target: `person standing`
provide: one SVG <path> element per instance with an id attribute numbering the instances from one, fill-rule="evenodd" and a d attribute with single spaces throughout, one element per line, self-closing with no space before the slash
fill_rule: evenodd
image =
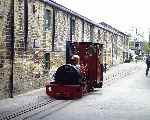
<path id="1" fill-rule="evenodd" d="M 147 77 L 148 73 L 150 66 L 150 56 L 148 54 L 148 57 L 146 59 L 146 64 L 147 66 L 146 71 L 146 75 Z"/>

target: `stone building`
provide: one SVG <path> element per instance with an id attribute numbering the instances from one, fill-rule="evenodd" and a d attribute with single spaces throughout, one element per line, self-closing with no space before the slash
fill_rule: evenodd
<path id="1" fill-rule="evenodd" d="M 127 44 L 124 44 L 124 41 L 127 41 L 127 35 L 123 33 L 119 32 L 115 32 L 114 30 L 102 25 L 98 24 L 79 14 L 65 7 L 50 0 L 0 0 L 0 100 L 15 95 L 20 94 L 33 89 L 39 88 L 44 86 L 46 81 L 51 79 L 52 75 L 55 71 L 60 65 L 65 64 L 66 41 L 83 41 L 96 42 L 104 44 L 105 52 L 105 56 L 104 58 L 106 63 L 112 65 L 113 63 L 113 57 L 117 57 L 119 61 L 118 63 L 123 63 L 123 57 L 124 47 L 127 47 Z M 117 38 L 117 41 L 114 40 Z"/>
<path id="2" fill-rule="evenodd" d="M 123 63 L 126 59 L 127 61 L 129 54 L 128 56 L 129 44 L 129 36 L 113 27 L 110 25 L 104 22 L 99 23 L 106 28 L 105 29 L 107 28 L 109 30 L 105 30 L 104 35 L 105 33 L 104 42 L 104 63 L 106 63 L 110 66 L 117 64 Z"/>

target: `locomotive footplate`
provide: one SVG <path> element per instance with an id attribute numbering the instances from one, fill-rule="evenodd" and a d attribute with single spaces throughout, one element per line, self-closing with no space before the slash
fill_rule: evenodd
<path id="1" fill-rule="evenodd" d="M 46 93 L 50 96 L 56 98 L 68 98 L 73 99 L 82 97 L 82 86 L 80 85 L 65 85 L 52 83 L 52 84 L 46 86 Z"/>

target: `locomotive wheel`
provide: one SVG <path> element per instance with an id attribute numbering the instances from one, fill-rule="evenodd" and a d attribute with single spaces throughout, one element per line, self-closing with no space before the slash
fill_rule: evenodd
<path id="1" fill-rule="evenodd" d="M 103 84 L 103 82 L 101 82 L 98 84 L 98 88 L 102 88 Z"/>
<path id="2" fill-rule="evenodd" d="M 103 82 L 100 82 L 98 83 L 93 87 L 98 88 L 102 88 Z"/>

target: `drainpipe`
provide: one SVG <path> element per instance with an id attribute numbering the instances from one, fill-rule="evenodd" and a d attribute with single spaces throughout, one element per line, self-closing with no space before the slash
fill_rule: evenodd
<path id="1" fill-rule="evenodd" d="M 112 36 L 112 42 L 111 40 L 112 44 L 112 67 L 114 63 L 113 59 L 114 55 L 114 47 L 113 49 L 114 45 L 114 32 Z"/>
<path id="2" fill-rule="evenodd" d="M 82 42 L 84 42 L 84 31 L 85 29 L 84 24 L 85 22 L 83 18 L 82 23 Z"/>
<path id="3" fill-rule="evenodd" d="M 70 41 L 72 41 L 72 15 L 70 18 Z"/>
<path id="4" fill-rule="evenodd" d="M 27 42 L 28 36 L 28 0 L 24 0 L 24 40 L 25 50 L 26 52 L 27 48 L 28 40 Z"/>
<path id="5" fill-rule="evenodd" d="M 105 60 L 104 67 L 104 71 L 106 74 L 107 66 L 107 62 L 106 64 L 107 60 L 107 54 L 106 56 L 107 52 L 107 37 L 106 39 L 107 35 L 106 37 L 106 31 L 104 31 L 104 40 L 106 45 L 105 46 L 105 52 L 104 50 L 105 54 Z"/>
<path id="6" fill-rule="evenodd" d="M 55 51 L 54 48 L 55 35 L 55 11 L 56 11 L 54 7 L 53 8 L 53 26 L 52 30 L 53 28 L 52 37 L 52 51 Z"/>
<path id="7" fill-rule="evenodd" d="M 10 30 L 11 34 L 10 32 L 11 38 L 11 56 L 10 54 L 11 60 L 11 72 L 9 86 L 9 97 L 12 98 L 13 98 L 13 73 L 14 65 L 13 67 L 14 59 L 14 40 L 15 42 L 14 37 L 14 0 L 11 0 L 11 9 L 10 7 L 11 11 L 11 32 Z"/>

